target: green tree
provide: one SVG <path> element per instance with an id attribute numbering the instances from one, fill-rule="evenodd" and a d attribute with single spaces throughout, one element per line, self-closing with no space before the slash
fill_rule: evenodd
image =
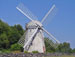
<path id="1" fill-rule="evenodd" d="M 21 25 L 19 24 L 18 24 L 14 26 L 18 31 L 22 36 L 24 32 L 24 31 Z"/>
<path id="2" fill-rule="evenodd" d="M 7 36 L 8 34 L 8 33 L 10 29 L 9 25 L 8 24 L 3 22 L 3 21 L 0 20 L 0 34 L 5 33 L 6 33 Z"/>
<path id="3" fill-rule="evenodd" d="M 75 47 L 72 51 L 72 53 L 75 53 Z"/>
<path id="4" fill-rule="evenodd" d="M 11 29 L 9 33 L 10 33 L 8 37 L 9 41 L 10 41 L 10 45 L 18 42 L 22 35 L 23 35 L 24 31 L 21 25 L 14 25 L 16 26 L 11 26 Z"/>
<path id="5" fill-rule="evenodd" d="M 51 52 L 49 53 L 54 52 L 55 52 L 55 48 L 50 45 L 50 43 L 51 42 L 53 42 L 47 38 L 44 39 L 45 41 L 46 52 Z M 51 41 L 49 42 L 47 41 Z"/>
<path id="6" fill-rule="evenodd" d="M 71 44 L 64 42 L 62 45 L 62 43 L 58 46 L 57 50 L 58 52 L 67 53 L 71 53 L 72 48 L 71 50 L 70 45 Z"/>
<path id="7" fill-rule="evenodd" d="M 6 34 L 4 33 L 0 35 L 0 49 L 5 49 L 9 47 L 9 42 Z"/>
<path id="8" fill-rule="evenodd" d="M 6 49 L 10 48 L 11 45 L 17 43 L 21 36 L 23 35 L 24 31 L 21 25 L 10 26 L 6 23 L 1 20 L 0 21 L 0 49 Z"/>
<path id="9" fill-rule="evenodd" d="M 8 35 L 9 42 L 10 40 L 10 45 L 15 44 L 13 43 L 17 43 L 21 36 L 15 28 L 11 28 L 11 31 L 9 37 Z"/>

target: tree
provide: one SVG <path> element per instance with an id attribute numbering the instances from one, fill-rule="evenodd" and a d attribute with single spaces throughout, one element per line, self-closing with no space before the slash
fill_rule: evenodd
<path id="1" fill-rule="evenodd" d="M 6 23 L 1 20 L 0 21 L 0 49 L 9 49 L 11 45 L 17 43 L 21 36 L 23 35 L 24 31 L 21 25 L 10 26 Z"/>
<path id="2" fill-rule="evenodd" d="M 51 52 L 49 53 L 54 52 L 55 52 L 55 48 L 51 46 L 49 42 L 47 41 L 53 42 L 47 38 L 44 38 L 45 42 L 46 52 Z"/>
<path id="3" fill-rule="evenodd" d="M 61 43 L 57 48 L 58 53 L 59 52 L 66 53 L 71 53 L 72 48 L 71 50 L 70 45 L 71 44 L 64 42 L 63 44 Z"/>
<path id="4" fill-rule="evenodd" d="M 10 45 L 15 44 L 13 43 L 17 43 L 21 36 L 15 28 L 11 28 L 10 35 L 8 37 L 9 42 L 10 40 Z"/>
<path id="5" fill-rule="evenodd" d="M 8 33 L 10 29 L 9 25 L 8 24 L 3 22 L 3 21 L 0 20 L 0 34 L 5 33 L 6 33 L 7 36 L 8 34 Z"/>
<path id="6" fill-rule="evenodd" d="M 6 34 L 4 33 L 0 35 L 0 49 L 5 49 L 9 47 L 9 42 Z"/>
<path id="7" fill-rule="evenodd" d="M 14 26 L 18 31 L 22 36 L 24 32 L 24 31 L 21 25 L 19 24 L 18 24 Z"/>
<path id="8" fill-rule="evenodd" d="M 22 35 L 23 35 L 24 31 L 21 25 L 17 24 L 19 25 L 11 26 L 11 29 L 10 34 L 8 38 L 9 38 L 10 44 L 13 44 L 18 42 Z"/>
<path id="9" fill-rule="evenodd" d="M 75 47 L 72 51 L 72 53 L 75 53 Z"/>

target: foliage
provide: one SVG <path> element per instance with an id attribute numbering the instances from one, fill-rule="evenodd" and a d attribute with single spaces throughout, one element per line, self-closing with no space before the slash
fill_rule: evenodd
<path id="1" fill-rule="evenodd" d="M 58 52 L 67 53 L 71 53 L 72 48 L 71 50 L 70 45 L 70 44 L 65 42 L 64 43 L 59 45 L 57 49 Z"/>
<path id="2" fill-rule="evenodd" d="M 52 40 L 49 40 L 48 38 L 45 38 L 45 43 L 46 48 L 46 52 L 53 53 L 51 52 L 55 52 L 55 48 L 51 46 L 49 42 L 47 40 L 46 42 L 47 39 L 50 41 Z"/>
<path id="3" fill-rule="evenodd" d="M 3 32 L 0 36 L 0 49 L 5 49 L 9 47 L 9 42 L 6 34 L 4 33 Z"/>
<path id="4" fill-rule="evenodd" d="M 19 50 L 15 51 L 12 51 L 12 53 L 21 53 L 21 51 L 17 51 Z"/>
<path id="5" fill-rule="evenodd" d="M 0 52 L 5 53 L 10 53 L 11 52 L 8 48 L 7 50 L 5 49 L 4 49 Z"/>
<path id="6" fill-rule="evenodd" d="M 72 51 L 72 53 L 75 53 L 75 47 Z"/>
<path id="7" fill-rule="evenodd" d="M 16 44 L 11 45 L 11 50 L 13 51 L 17 51 L 17 50 L 21 51 L 22 50 L 22 46 L 20 46 L 20 45 L 16 43 Z"/>
<path id="8" fill-rule="evenodd" d="M 18 32 L 17 30 L 13 29 L 12 30 L 9 36 L 8 35 L 9 42 L 10 40 L 10 45 L 15 43 L 19 41 L 17 40 L 19 40 L 21 36 Z"/>
<path id="9" fill-rule="evenodd" d="M 32 51 L 32 53 L 40 53 L 37 51 Z"/>
<path id="10" fill-rule="evenodd" d="M 22 36 L 24 32 L 24 31 L 21 25 L 19 24 L 18 24 L 14 26 L 18 31 Z"/>
<path id="11" fill-rule="evenodd" d="M 57 48 L 54 48 L 54 47 L 50 45 L 48 41 L 49 41 L 53 42 L 47 38 L 45 38 L 45 42 L 46 50 L 47 53 L 59 52 L 64 53 L 72 53 L 73 52 L 74 54 L 75 50 L 73 48 L 73 51 L 70 47 L 70 43 L 66 43 L 66 42 L 59 44 Z M 46 42 L 46 40 L 47 40 L 47 41 Z"/>
<path id="12" fill-rule="evenodd" d="M 24 51 L 24 53 L 30 53 L 28 51 Z"/>
<path id="13" fill-rule="evenodd" d="M 24 30 L 21 25 L 17 24 L 19 25 L 10 26 L 6 23 L 1 20 L 0 21 L 0 50 L 6 49 L 10 49 L 11 45 L 12 45 L 18 42 L 18 41 L 23 34 L 24 32 Z"/>

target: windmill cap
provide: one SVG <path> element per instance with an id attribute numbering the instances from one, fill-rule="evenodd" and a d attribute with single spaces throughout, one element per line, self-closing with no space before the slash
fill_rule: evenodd
<path id="1" fill-rule="evenodd" d="M 35 20 L 32 20 L 34 21 L 29 21 L 31 22 L 27 23 L 26 28 L 36 28 L 37 26 L 42 27 L 42 25 L 39 21 Z"/>

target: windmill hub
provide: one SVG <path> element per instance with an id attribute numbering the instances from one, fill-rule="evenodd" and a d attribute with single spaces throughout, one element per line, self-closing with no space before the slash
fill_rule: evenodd
<path id="1" fill-rule="evenodd" d="M 26 25 L 26 28 L 33 28 L 33 29 L 37 27 L 37 25 L 40 29 L 40 27 L 44 27 L 43 26 L 39 21 L 35 20 L 31 21 Z"/>

